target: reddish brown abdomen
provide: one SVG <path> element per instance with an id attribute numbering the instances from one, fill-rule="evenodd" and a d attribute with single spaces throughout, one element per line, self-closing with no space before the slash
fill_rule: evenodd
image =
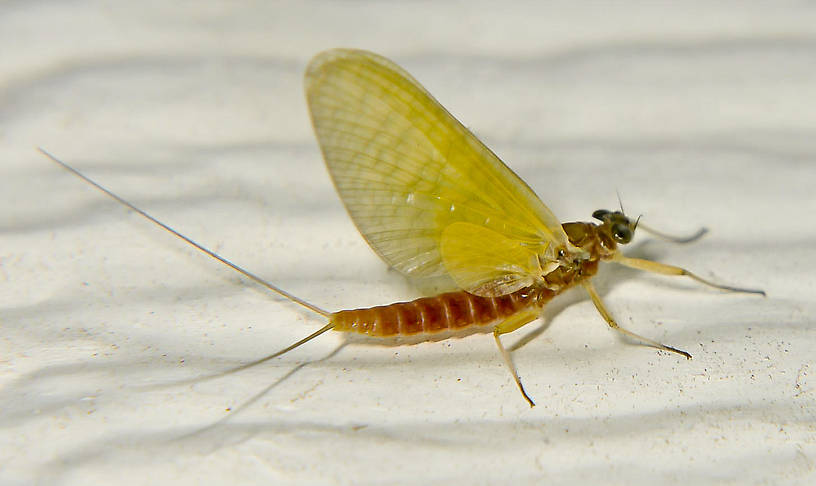
<path id="1" fill-rule="evenodd" d="M 404 302 L 364 309 L 346 310 L 331 314 L 330 319 L 336 331 L 360 333 L 375 337 L 407 336 L 425 333 L 429 334 L 450 330 L 458 330 L 473 326 L 482 326 L 508 317 L 535 304 L 541 305 L 553 297 L 554 293 L 547 289 L 523 289 L 514 293 L 498 297 L 481 297 L 462 291 L 446 293 L 434 297 L 422 298 L 409 302 Z"/>

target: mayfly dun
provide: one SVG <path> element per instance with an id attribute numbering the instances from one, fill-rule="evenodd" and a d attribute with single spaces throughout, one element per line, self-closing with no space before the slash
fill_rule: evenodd
<path id="1" fill-rule="evenodd" d="M 619 211 L 597 210 L 592 215 L 598 222 L 560 222 L 535 194 L 512 170 L 432 97 L 412 76 L 384 57 L 362 50 L 336 49 L 318 54 L 309 64 L 305 76 L 306 96 L 316 136 L 333 182 L 351 218 L 369 245 L 388 265 L 417 283 L 435 282 L 446 291 L 436 296 L 370 308 L 329 312 L 292 295 L 190 239 L 95 182 L 40 148 L 43 154 L 103 192 L 198 249 L 267 288 L 327 319 L 327 324 L 309 336 L 269 356 L 243 366 L 239 370 L 275 358 L 331 330 L 380 338 L 415 336 L 432 338 L 440 333 L 475 329 L 490 332 L 523 397 L 533 407 L 500 337 L 537 319 L 546 303 L 570 287 L 582 286 L 607 324 L 619 333 L 656 348 L 690 358 L 690 354 L 619 327 L 590 281 L 602 260 L 665 275 L 682 275 L 717 289 L 765 295 L 763 291 L 715 284 L 677 266 L 623 256 L 618 247 L 631 241 L 637 228 L 665 237 Z"/>

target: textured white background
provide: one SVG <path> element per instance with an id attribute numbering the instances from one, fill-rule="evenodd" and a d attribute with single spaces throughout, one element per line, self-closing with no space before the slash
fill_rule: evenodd
<path id="1" fill-rule="evenodd" d="M 488 2 L 179 2 L 5 1 L 0 7 L 0 482 L 86 484 L 423 484 L 722 484 L 811 484 L 816 474 L 816 224 L 816 5 L 802 1 L 778 8 L 740 2 L 511 4 Z M 323 325 L 315 317 L 264 292 L 102 196 L 34 151 L 40 144 L 179 229 L 281 286 L 330 310 L 410 299 L 418 293 L 384 267 L 356 232 L 333 191 L 312 135 L 301 87 L 302 71 L 313 53 L 335 46 L 370 48 L 404 66 L 516 170 L 563 220 L 586 220 L 595 208 L 616 206 L 616 189 L 630 212 L 667 231 L 686 234 L 705 224 L 712 232 L 695 245 L 671 245 L 641 236 L 629 253 L 681 264 L 709 278 L 768 290 L 768 299 L 719 293 L 684 281 L 606 267 L 597 283 L 621 325 L 694 353 L 691 361 L 619 340 L 578 291 L 556 300 L 544 315 L 551 325 L 513 354 L 537 407 L 530 409 L 519 396 L 488 335 L 398 348 L 354 345 L 288 375 L 298 364 L 321 359 L 341 346 L 342 337 L 330 333 L 285 357 L 241 373 L 191 385 L 183 380 L 230 368 L 278 349 Z M 535 323 L 506 340 L 511 345 L 541 327 Z"/>

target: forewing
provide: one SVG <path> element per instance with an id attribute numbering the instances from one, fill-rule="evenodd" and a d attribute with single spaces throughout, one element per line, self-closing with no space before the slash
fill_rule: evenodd
<path id="1" fill-rule="evenodd" d="M 437 278 L 448 274 L 441 249 L 444 230 L 456 222 L 469 223 L 498 234 L 512 245 L 550 249 L 567 247 L 568 241 L 559 222 L 528 186 L 444 108 L 409 74 L 385 58 L 365 51 L 339 49 L 322 52 L 311 61 L 305 77 L 306 94 L 317 138 L 336 188 L 355 224 L 373 249 L 392 267 L 414 279 Z M 473 287 L 465 284 L 500 278 L 504 267 L 524 268 L 529 262 L 513 261 L 525 252 L 509 252 L 505 262 L 493 257 L 485 272 L 471 272 L 471 278 L 453 278 L 461 288 Z M 465 258 L 450 260 L 455 251 L 448 251 L 448 260 L 455 266 L 478 259 L 478 247 Z M 467 242 L 447 241 L 451 248 L 462 248 Z"/>

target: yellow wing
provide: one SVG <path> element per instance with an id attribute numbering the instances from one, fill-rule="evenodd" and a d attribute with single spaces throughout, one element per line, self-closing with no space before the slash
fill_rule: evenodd
<path id="1" fill-rule="evenodd" d="M 556 260 L 556 250 L 570 246 L 558 220 L 526 184 L 443 107 L 409 74 L 386 58 L 361 50 L 335 49 L 318 54 L 309 64 L 305 78 L 306 94 L 317 138 L 336 188 L 356 226 L 372 248 L 393 268 L 418 281 L 450 276 L 458 287 L 485 295 L 503 295 L 532 282 L 530 275 L 541 275 L 541 266 Z"/>

